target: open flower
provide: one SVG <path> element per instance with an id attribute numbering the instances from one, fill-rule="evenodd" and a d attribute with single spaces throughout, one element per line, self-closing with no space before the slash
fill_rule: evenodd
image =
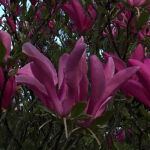
<path id="1" fill-rule="evenodd" d="M 61 116 L 65 117 L 70 113 L 72 106 L 76 104 L 79 101 L 84 101 L 87 99 L 88 85 L 87 71 L 88 69 L 86 61 L 86 55 L 85 50 L 86 46 L 84 43 L 83 38 L 80 38 L 77 42 L 74 49 L 70 55 L 66 54 L 62 55 L 59 61 L 58 74 L 58 78 L 55 70 L 50 61 L 36 49 L 33 45 L 29 43 L 25 43 L 23 46 L 23 52 L 30 58 L 31 62 L 18 71 L 17 82 L 20 84 L 25 84 L 34 91 L 36 95 L 40 98 L 44 105 Z M 94 55 L 90 57 L 91 87 L 91 92 L 85 112 L 86 113 L 92 116 L 88 121 L 82 120 L 79 124 L 80 126 L 85 127 L 89 126 L 89 125 L 93 119 L 101 115 L 105 109 L 107 103 L 112 97 L 116 91 L 121 85 L 123 83 L 129 79 L 138 69 L 138 67 L 131 67 L 123 70 L 114 75 L 114 66 L 113 59 L 110 57 L 107 63 L 104 68 L 102 64 L 98 58 Z M 57 81 L 58 79 L 58 92 L 56 89 Z"/>
<path id="2" fill-rule="evenodd" d="M 86 46 L 84 43 L 83 38 L 80 38 L 77 42 L 74 49 L 71 53 L 70 55 L 66 54 L 62 55 L 59 61 L 58 73 L 58 77 L 57 79 L 57 74 L 55 69 L 49 59 L 40 53 L 33 45 L 29 43 L 25 43 L 23 46 L 23 52 L 28 56 L 31 61 L 32 62 L 28 64 L 18 71 L 17 81 L 18 83 L 27 85 L 29 88 L 33 90 L 36 95 L 40 98 L 44 105 L 61 116 L 66 116 L 70 113 L 72 106 L 76 104 L 79 100 L 81 101 L 85 101 L 88 89 L 87 69 L 86 56 L 85 50 Z M 56 86 L 58 82 L 58 90 L 56 90 Z"/>
<path id="3" fill-rule="evenodd" d="M 150 65 L 150 60 L 149 58 L 145 58 L 143 48 L 141 44 L 139 44 L 137 48 L 133 51 L 129 60 L 128 61 L 129 66 L 139 66 L 140 68 L 138 72 L 121 87 L 121 90 L 128 96 L 132 96 L 136 98 L 143 104 L 149 108 L 150 108 L 150 93 L 149 95 L 150 87 L 150 73 L 149 69 Z M 105 57 L 112 56 L 115 63 L 116 69 L 117 69 L 116 71 L 122 70 L 122 69 L 126 68 L 126 66 L 124 62 L 118 57 L 117 56 L 105 53 Z"/>
<path id="4" fill-rule="evenodd" d="M 94 55 L 90 57 L 90 65 L 91 83 L 91 92 L 85 112 L 86 113 L 91 115 L 91 118 L 89 119 L 83 120 L 78 123 L 79 126 L 84 127 L 89 127 L 93 119 L 97 118 L 98 117 L 103 113 L 105 109 L 107 104 L 115 94 L 115 92 L 119 89 L 121 85 L 129 79 L 139 68 L 137 67 L 132 67 L 126 68 L 122 70 L 115 74 L 115 66 L 112 58 L 110 56 L 105 66 L 100 61 L 97 56 Z"/>
<path id="5" fill-rule="evenodd" d="M 15 78 L 14 76 L 10 77 L 8 77 L 6 78 L 7 75 L 5 76 L 1 67 L 0 68 L 0 87 L 1 103 L 1 108 L 6 109 L 9 103 L 15 92 L 16 86 Z M 4 31 L 0 31 L 0 40 L 5 48 L 6 50 L 6 54 L 4 58 L 5 63 L 6 62 L 10 52 L 11 48 L 11 40 L 10 35 L 6 32 Z"/>

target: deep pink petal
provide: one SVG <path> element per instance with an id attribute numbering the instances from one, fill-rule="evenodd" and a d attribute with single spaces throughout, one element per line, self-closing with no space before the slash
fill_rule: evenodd
<path id="1" fill-rule="evenodd" d="M 106 59 L 107 61 L 108 57 L 112 57 L 115 65 L 115 68 L 117 72 L 121 70 L 126 68 L 126 65 L 117 55 L 109 54 L 106 52 L 103 53 L 105 59 Z"/>
<path id="2" fill-rule="evenodd" d="M 105 77 L 104 70 L 102 64 L 99 59 L 96 55 L 94 55 L 90 57 L 90 65 L 91 81 L 91 94 L 88 102 L 88 106 L 87 106 L 88 108 L 87 113 L 90 114 L 91 114 L 96 104 L 102 95 L 105 90 Z"/>
<path id="3" fill-rule="evenodd" d="M 67 59 L 68 61 L 69 54 L 64 54 L 60 57 L 59 61 L 58 74 L 58 78 L 59 88 L 60 88 L 63 82 L 64 78 L 64 68 L 65 70 Z"/>
<path id="4" fill-rule="evenodd" d="M 126 69 L 124 69 L 115 74 L 113 78 L 109 81 L 106 87 L 105 91 L 103 95 L 99 100 L 95 106 L 94 110 L 93 111 L 94 117 L 96 114 L 96 113 L 104 102 L 105 101 L 106 101 L 108 97 L 113 96 L 115 91 L 120 88 L 120 86 L 124 83 L 130 78 L 138 71 L 139 67 L 130 67 Z"/>
<path id="5" fill-rule="evenodd" d="M 150 95 L 148 90 L 147 92 L 147 89 L 140 83 L 134 80 L 129 80 L 127 84 L 124 85 L 124 87 L 128 93 L 132 95 L 132 96 L 136 98 L 142 103 L 150 109 Z"/>
<path id="6" fill-rule="evenodd" d="M 80 38 L 77 42 L 74 49 L 71 53 L 67 61 L 65 71 L 65 81 L 69 88 L 69 94 L 72 98 L 73 94 L 76 102 L 78 101 L 79 91 L 79 86 L 82 78 L 85 73 L 85 72 L 87 68 L 84 67 L 86 67 L 84 63 L 85 63 L 84 60 L 85 58 L 83 57 L 85 50 L 86 46 L 84 42 L 84 39 L 82 38 Z"/>
<path id="7" fill-rule="evenodd" d="M 150 59 L 144 59 L 144 64 L 148 67 L 150 67 Z"/>
<path id="8" fill-rule="evenodd" d="M 6 49 L 6 54 L 4 58 L 5 62 L 6 61 L 10 53 L 11 47 L 11 39 L 10 35 L 6 32 L 2 30 L 1 32 L 0 30 L 0 40 Z"/>
<path id="9" fill-rule="evenodd" d="M 47 81 L 50 81 L 54 83 L 55 86 L 57 83 L 57 74 L 55 69 L 52 64 L 47 57 L 46 57 L 39 52 L 32 44 L 28 42 L 29 43 L 25 43 L 22 48 L 24 53 L 28 56 L 31 61 L 34 61 L 40 69 L 39 69 L 41 72 L 41 77 L 43 73 L 44 74 L 44 78 L 39 77 L 38 80 L 41 80 L 41 83 L 43 79 Z M 36 77 L 36 74 L 35 75 Z"/>
<path id="10" fill-rule="evenodd" d="M 133 51 L 130 58 L 132 59 L 136 59 L 140 61 L 143 61 L 144 57 L 144 53 L 143 48 L 141 44 L 139 44 L 137 48 Z"/>
<path id="11" fill-rule="evenodd" d="M 2 108 L 6 109 L 12 97 L 14 96 L 16 88 L 16 84 L 15 77 L 10 77 L 12 78 L 9 78 L 6 84 L 6 86 L 3 94 L 2 103 Z"/>
<path id="12" fill-rule="evenodd" d="M 115 67 L 114 62 L 112 58 L 113 57 L 109 57 L 107 62 L 104 68 L 105 75 L 106 81 L 107 83 L 114 75 L 115 71 Z"/>
<path id="13" fill-rule="evenodd" d="M 144 87 L 148 88 L 149 91 L 150 89 L 150 71 L 148 66 L 141 62 L 137 60 L 133 59 L 129 59 L 128 62 L 129 65 L 134 66 L 139 66 L 140 68 L 140 69 L 137 73 L 139 77 L 140 80 L 144 86 Z"/>
<path id="14" fill-rule="evenodd" d="M 18 70 L 17 74 L 19 75 L 23 74 L 21 75 L 26 75 L 32 77 L 34 77 L 31 67 L 31 66 L 33 62 L 31 62 L 27 64 L 23 67 L 19 69 Z"/>

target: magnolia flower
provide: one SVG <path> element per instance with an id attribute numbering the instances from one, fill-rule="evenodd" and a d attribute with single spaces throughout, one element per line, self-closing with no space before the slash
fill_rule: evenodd
<path id="1" fill-rule="evenodd" d="M 128 96 L 132 96 L 136 98 L 142 103 L 149 108 L 150 108 L 150 96 L 149 92 L 150 88 L 150 73 L 149 69 L 150 63 L 150 59 L 144 57 L 144 53 L 143 48 L 141 44 L 139 44 L 137 48 L 133 51 L 129 60 L 128 59 L 128 64 L 131 66 L 139 66 L 140 68 L 136 75 L 135 75 L 124 84 L 121 88 L 122 91 Z M 116 69 L 117 69 L 116 71 L 122 70 L 122 69 L 126 68 L 126 66 L 124 62 L 116 56 L 109 55 L 112 56 L 115 63 Z M 108 53 L 107 55 L 105 52 L 105 57 L 108 57 Z"/>
<path id="2" fill-rule="evenodd" d="M 77 42 L 74 49 L 73 50 L 70 55 L 66 54 L 62 55 L 59 61 L 58 73 L 58 77 L 57 79 L 57 74 L 55 69 L 49 59 L 43 55 L 30 43 L 25 43 L 23 46 L 23 51 L 28 57 L 31 61 L 31 62 L 18 71 L 18 75 L 16 79 L 19 85 L 20 84 L 24 84 L 28 86 L 41 100 L 46 107 L 55 112 L 61 116 L 66 116 L 70 113 L 72 106 L 76 104 L 79 100 L 81 101 L 85 101 L 88 89 L 87 69 L 86 56 L 85 50 L 86 46 L 84 43 L 83 38 L 80 38 Z M 58 90 L 56 90 L 56 87 L 58 83 Z"/>
<path id="3" fill-rule="evenodd" d="M 80 38 L 77 42 L 74 49 L 70 55 L 66 54 L 62 55 L 59 61 L 58 74 L 58 79 L 57 74 L 51 62 L 43 55 L 30 43 L 25 43 L 23 46 L 23 52 L 27 55 L 31 62 L 26 65 L 21 69 L 18 72 L 17 80 L 18 84 L 24 84 L 34 91 L 34 92 L 41 100 L 46 107 L 55 112 L 59 115 L 64 117 L 70 114 L 72 106 L 76 104 L 79 101 L 86 101 L 87 97 L 88 88 L 88 84 L 87 71 L 88 69 L 86 61 L 86 55 L 85 50 L 86 46 L 84 43 L 83 38 Z M 102 64 L 98 58 L 94 55 L 90 57 L 91 85 L 91 92 L 85 112 L 86 113 L 91 115 L 91 118 L 88 120 L 83 120 L 78 124 L 83 127 L 88 127 L 93 119 L 101 115 L 105 109 L 107 103 L 112 97 L 118 88 L 134 74 L 138 69 L 138 67 L 131 67 L 123 70 L 114 75 L 115 70 L 113 60 L 114 59 L 110 58 L 104 68 Z M 58 82 L 58 91 L 55 89 Z"/>
<path id="4" fill-rule="evenodd" d="M 100 61 L 97 56 L 94 55 L 90 57 L 90 65 L 91 83 L 91 92 L 85 112 L 87 114 L 91 115 L 91 118 L 89 119 L 83 120 L 78 123 L 79 126 L 84 127 L 89 127 L 93 119 L 94 119 L 100 116 L 104 111 L 108 102 L 109 102 L 121 85 L 129 79 L 139 68 L 137 67 L 132 67 L 126 68 L 122 70 L 115 74 L 115 66 L 112 58 L 110 56 L 105 66 Z"/>
<path id="5" fill-rule="evenodd" d="M 127 0 L 127 2 L 130 6 L 134 7 L 138 7 L 144 4 L 147 0 Z"/>
<path id="6" fill-rule="evenodd" d="M 74 24 L 79 32 L 82 33 L 83 31 L 87 31 L 88 32 L 91 28 L 93 24 L 93 22 L 96 18 L 96 12 L 92 6 L 90 5 L 88 9 L 89 14 L 91 15 L 92 19 L 87 15 L 86 14 L 86 13 L 84 9 L 81 5 L 79 1 L 77 0 L 72 0 L 68 2 L 61 8 L 68 13 L 69 17 L 73 20 Z"/>
<path id="7" fill-rule="evenodd" d="M 2 69 L 0 66 L 0 93 L 2 97 L 0 98 L 2 98 L 1 101 L 1 108 L 2 108 L 6 109 L 9 103 L 15 92 L 16 86 L 15 78 L 14 76 L 10 77 L 7 80 L 5 77 Z M 11 40 L 10 35 L 6 32 L 4 31 L 0 31 L 0 40 L 5 48 L 6 50 L 6 54 L 4 58 L 5 63 L 6 62 L 10 52 L 11 48 Z"/>

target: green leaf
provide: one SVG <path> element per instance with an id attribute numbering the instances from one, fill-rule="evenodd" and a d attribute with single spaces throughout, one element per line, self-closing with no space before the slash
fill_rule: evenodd
<path id="1" fill-rule="evenodd" d="M 138 18 L 137 25 L 138 29 L 141 29 L 147 22 L 149 18 L 149 14 L 148 10 L 143 11 L 140 15 L 139 20 Z"/>
<path id="2" fill-rule="evenodd" d="M 4 57 L 6 54 L 6 49 L 1 41 L 0 42 L 0 62 L 3 62 L 4 58 Z"/>
<path id="3" fill-rule="evenodd" d="M 71 118 L 75 118 L 83 113 L 86 107 L 86 103 L 84 102 L 79 102 L 74 106 L 72 107 L 71 114 Z"/>
<path id="4" fill-rule="evenodd" d="M 150 114 L 146 111 L 144 107 L 142 107 L 144 106 L 140 107 L 140 111 L 143 116 L 144 116 L 146 120 L 150 120 Z"/>
<path id="5" fill-rule="evenodd" d="M 79 120 L 84 119 L 88 119 L 92 116 L 91 115 L 82 113 L 82 114 L 79 115 L 73 118 L 73 120 Z"/>
<path id="6" fill-rule="evenodd" d="M 98 125 L 103 125 L 107 123 L 107 120 L 108 122 L 111 118 L 113 114 L 113 110 L 105 112 L 104 111 L 103 115 L 93 120 L 93 121 L 90 126 L 91 129 L 93 129 Z"/>

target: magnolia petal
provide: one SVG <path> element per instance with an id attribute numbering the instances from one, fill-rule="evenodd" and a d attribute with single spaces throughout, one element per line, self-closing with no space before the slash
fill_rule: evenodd
<path id="1" fill-rule="evenodd" d="M 59 90 L 63 82 L 64 78 L 64 68 L 65 70 L 67 59 L 68 61 L 69 54 L 63 54 L 60 58 L 59 63 L 58 72 L 58 76 Z"/>
<path id="2" fill-rule="evenodd" d="M 140 61 L 143 61 L 144 59 L 144 55 L 143 48 L 141 44 L 139 44 L 137 48 L 133 51 L 130 58 L 132 59 L 136 59 Z"/>
<path id="3" fill-rule="evenodd" d="M 128 62 L 129 65 L 134 66 L 139 66 L 140 68 L 140 69 L 137 73 L 138 76 L 140 80 L 144 86 L 144 87 L 148 88 L 149 91 L 150 89 L 150 72 L 149 67 L 146 67 L 148 66 L 139 61 L 134 59 L 129 59 Z"/>
<path id="4" fill-rule="evenodd" d="M 115 65 L 115 68 L 117 72 L 121 70 L 126 68 L 126 64 L 116 55 L 106 53 L 108 52 L 103 52 L 104 57 L 107 61 L 108 57 L 112 57 Z"/>
<path id="5" fill-rule="evenodd" d="M 6 84 L 2 99 L 2 108 L 6 109 L 9 103 L 15 92 L 16 88 L 16 84 L 15 77 L 10 77 L 12 78 L 9 78 Z"/>
<path id="6" fill-rule="evenodd" d="M 83 55 L 85 51 L 86 45 L 84 43 L 83 38 L 80 38 L 77 42 L 74 49 L 71 53 L 69 57 L 68 58 L 66 65 L 66 67 L 64 71 L 65 77 L 65 81 L 68 86 L 70 90 L 68 91 L 72 92 L 68 94 L 73 94 L 74 96 L 75 98 L 76 96 L 76 100 L 77 102 L 79 92 L 78 90 L 80 82 L 82 78 L 84 73 L 83 72 L 83 63 L 85 62 L 82 60 L 86 58 L 83 58 Z"/>
<path id="7" fill-rule="evenodd" d="M 104 69 L 106 81 L 107 83 L 114 75 L 115 71 L 115 67 L 114 62 L 112 58 L 113 57 L 108 57 L 108 60 L 105 66 L 104 65 Z"/>
<path id="8" fill-rule="evenodd" d="M 150 97 L 149 99 L 150 95 L 146 88 L 140 83 L 134 80 L 128 80 L 128 83 L 124 85 L 124 87 L 128 93 L 135 97 L 136 98 L 142 103 L 150 109 Z"/>
<path id="9" fill-rule="evenodd" d="M 105 89 L 105 77 L 104 70 L 102 64 L 99 59 L 96 55 L 94 55 L 90 57 L 90 65 L 91 71 L 90 69 L 91 77 L 91 93 L 90 98 L 88 102 L 88 106 L 87 113 L 90 114 L 91 114 L 95 106 L 95 105 L 103 94 Z"/>
<path id="10" fill-rule="evenodd" d="M 17 74 L 19 75 L 23 74 L 21 75 L 26 75 L 32 77 L 34 77 L 31 67 L 31 65 L 35 62 L 31 62 L 25 65 L 25 66 L 20 69 L 19 68 Z"/>
<path id="11" fill-rule="evenodd" d="M 99 100 L 96 105 L 93 111 L 94 116 L 104 102 L 109 96 L 113 96 L 115 91 L 120 88 L 120 86 L 130 78 L 139 70 L 139 67 L 130 67 L 126 69 L 124 69 L 115 74 L 113 78 L 109 81 L 106 87 L 105 91 L 103 95 Z"/>
<path id="12" fill-rule="evenodd" d="M 11 49 L 11 39 L 10 35 L 6 32 L 4 31 L 0 31 L 0 40 L 6 49 L 6 54 L 4 58 L 5 62 L 6 61 L 10 53 Z"/>
<path id="13" fill-rule="evenodd" d="M 150 59 L 144 59 L 144 64 L 148 67 L 150 67 Z"/>
<path id="14" fill-rule="evenodd" d="M 46 57 L 37 50 L 36 47 L 35 47 L 30 43 L 28 42 L 24 44 L 22 48 L 24 53 L 29 57 L 29 59 L 38 65 L 39 69 L 44 76 L 44 78 L 39 78 L 39 80 L 44 80 L 42 79 L 49 81 L 50 79 L 52 83 L 53 81 L 55 86 L 57 83 L 57 74 L 55 69 L 52 64 L 47 57 Z"/>
<path id="15" fill-rule="evenodd" d="M 87 98 L 88 88 L 89 81 L 88 80 L 87 75 L 84 75 L 80 83 L 80 90 L 79 101 L 86 101 Z"/>

